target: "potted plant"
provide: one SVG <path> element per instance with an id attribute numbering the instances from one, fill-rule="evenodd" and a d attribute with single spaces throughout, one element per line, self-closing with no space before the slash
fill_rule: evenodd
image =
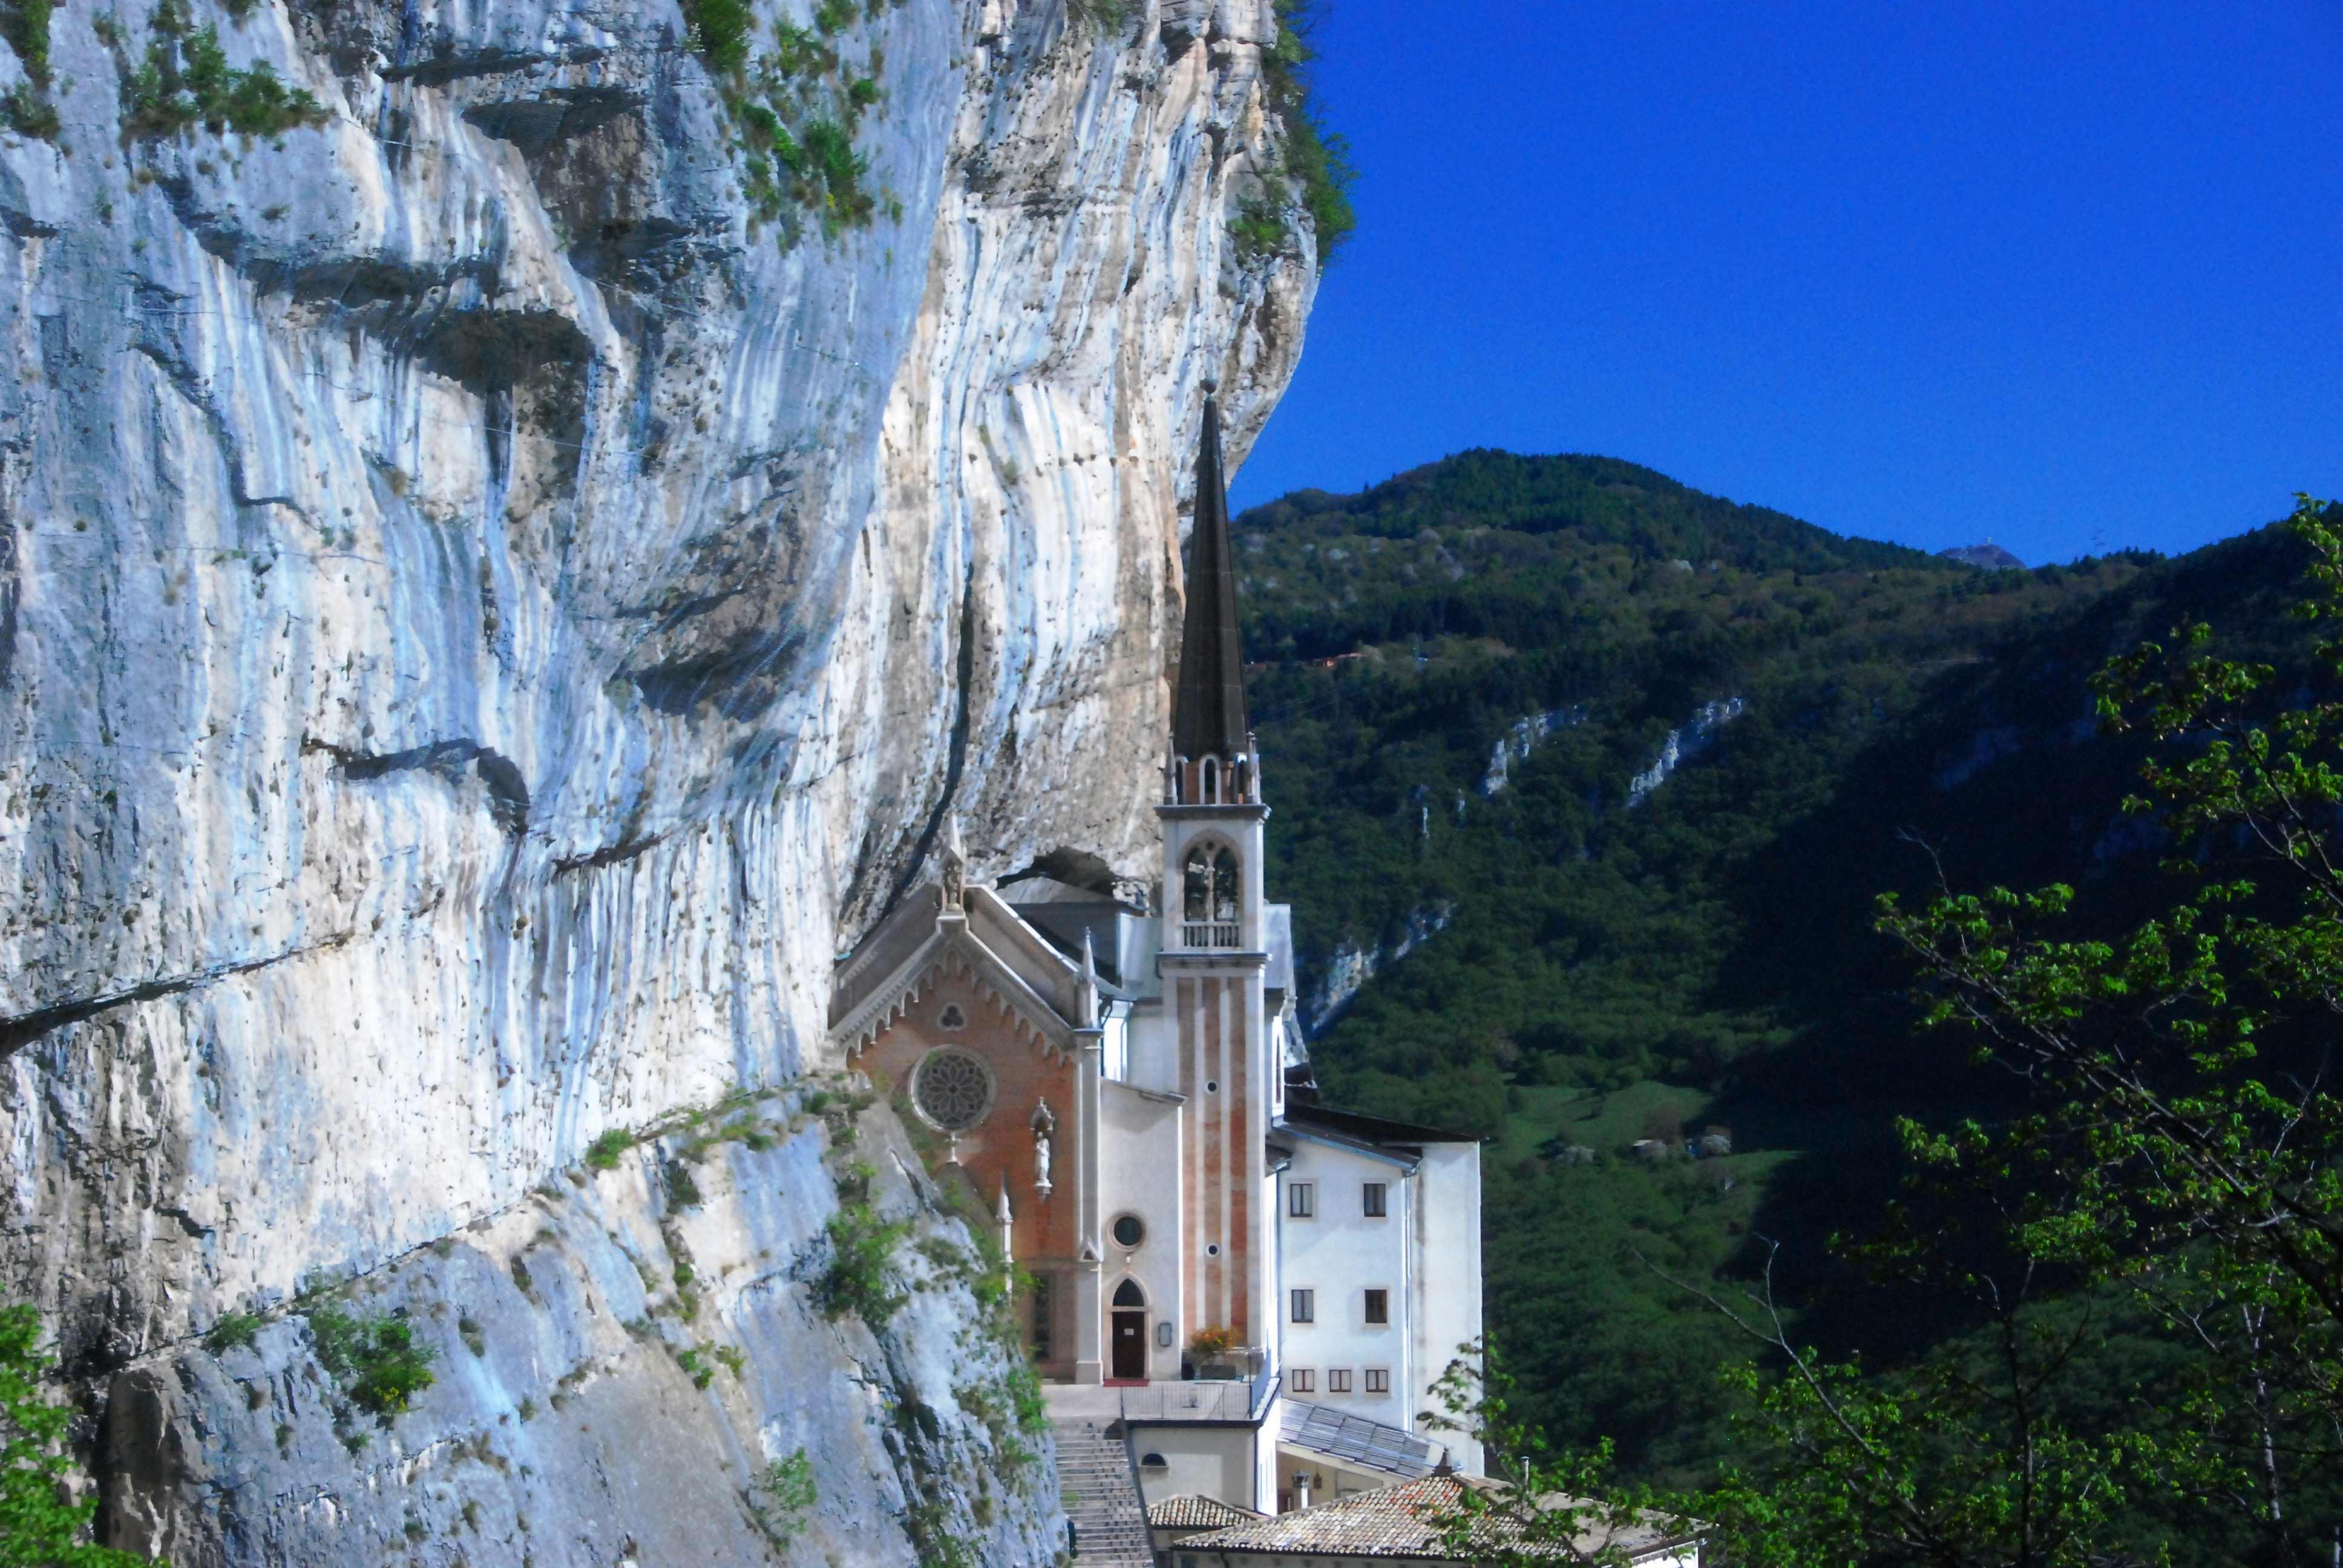
<path id="1" fill-rule="evenodd" d="M 1239 1376 L 1231 1356 L 1239 1345 L 1239 1337 L 1232 1330 L 1223 1327 L 1212 1327 L 1199 1332 L 1192 1339 L 1189 1349 L 1191 1357 L 1196 1364 L 1196 1377 L 1205 1380 L 1231 1380 Z"/>

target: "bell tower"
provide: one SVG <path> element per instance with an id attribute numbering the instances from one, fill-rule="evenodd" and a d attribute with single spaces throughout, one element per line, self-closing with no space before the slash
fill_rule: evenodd
<path id="1" fill-rule="evenodd" d="M 1263 1153 L 1279 1084 L 1267 1048 L 1263 860 L 1264 820 L 1258 759 L 1246 719 L 1233 552 L 1222 460 L 1217 402 L 1208 383 L 1199 451 L 1181 653 L 1159 817 L 1164 836 L 1159 969 L 1176 1046 L 1179 1092 L 1182 1095 L 1182 1320 L 1189 1334 L 1221 1328 L 1273 1357 L 1276 1336 L 1273 1215 Z"/>

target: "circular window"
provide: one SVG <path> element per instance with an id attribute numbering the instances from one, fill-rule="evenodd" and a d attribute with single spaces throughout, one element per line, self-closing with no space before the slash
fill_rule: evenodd
<path id="1" fill-rule="evenodd" d="M 960 1030 L 966 1027 L 966 1017 L 958 1004 L 949 1004 L 942 1009 L 939 1020 L 939 1027 L 948 1030 Z"/>
<path id="2" fill-rule="evenodd" d="M 1221 1249 L 1217 1243 L 1207 1244 L 1205 1251 L 1208 1256 L 1216 1257 L 1220 1254 Z"/>
<path id="3" fill-rule="evenodd" d="M 976 1124 L 990 1108 L 994 1089 L 991 1072 L 979 1059 L 964 1051 L 947 1049 L 931 1051 L 917 1067 L 911 1100 L 922 1117 L 945 1131 L 960 1131 Z"/>
<path id="4" fill-rule="evenodd" d="M 1125 1214 L 1114 1219 L 1111 1228 L 1111 1233 L 1116 1244 L 1126 1249 L 1135 1249 L 1144 1241 L 1145 1228 L 1143 1223 L 1136 1215 Z"/>
<path id="5" fill-rule="evenodd" d="M 1217 1093 L 1219 1086 L 1217 1081 L 1208 1081 L 1205 1091 L 1209 1093 Z"/>

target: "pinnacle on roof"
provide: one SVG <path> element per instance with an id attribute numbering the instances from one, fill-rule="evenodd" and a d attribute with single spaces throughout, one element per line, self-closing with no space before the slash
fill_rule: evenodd
<path id="1" fill-rule="evenodd" d="M 1192 758 L 1241 755 L 1248 749 L 1249 732 L 1244 701 L 1234 559 L 1221 453 L 1219 415 L 1212 383 L 1207 383 L 1196 468 L 1196 487 L 1184 620 L 1172 719 L 1174 754 Z"/>

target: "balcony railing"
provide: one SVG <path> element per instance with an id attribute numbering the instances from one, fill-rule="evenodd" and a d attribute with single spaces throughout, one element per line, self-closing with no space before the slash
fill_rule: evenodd
<path id="1" fill-rule="evenodd" d="M 1223 1380 L 1188 1380 L 1120 1390 L 1122 1420 L 1145 1423 L 1209 1422 L 1253 1422 L 1261 1420 L 1282 1377 L 1279 1370 L 1265 1364 L 1247 1377 Z"/>
<path id="2" fill-rule="evenodd" d="M 1240 925 L 1235 922 L 1209 921 L 1205 922 L 1182 922 L 1182 944 L 1189 949 L 1236 949 L 1240 944 Z"/>

